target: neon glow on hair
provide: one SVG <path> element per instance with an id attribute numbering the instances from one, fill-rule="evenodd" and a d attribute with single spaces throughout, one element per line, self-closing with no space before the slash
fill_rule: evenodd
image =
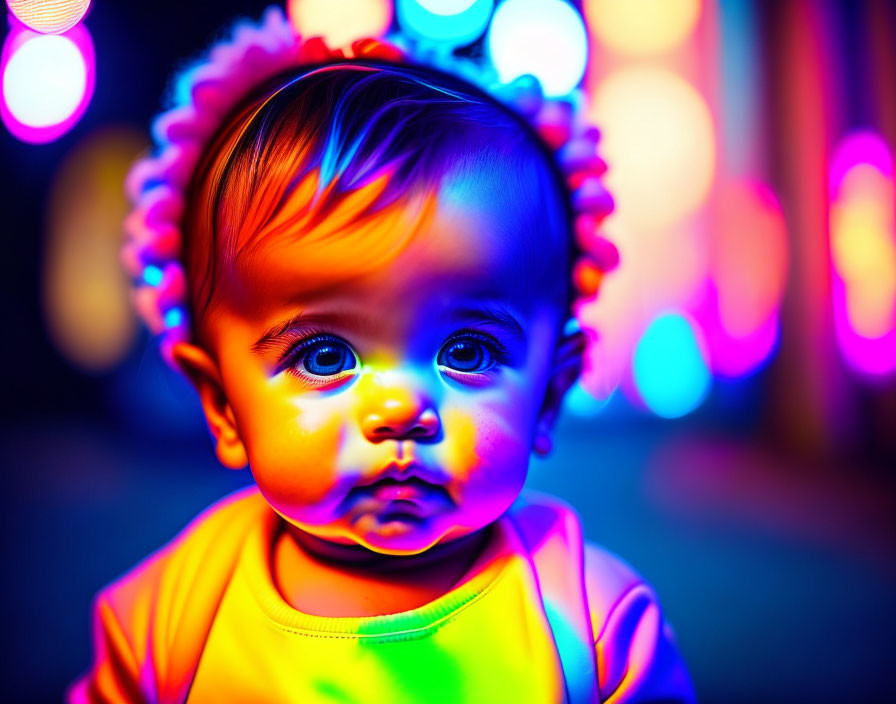
<path id="1" fill-rule="evenodd" d="M 597 153 L 600 134 L 580 109 L 585 100 L 578 94 L 561 99 L 546 97 L 536 79 L 525 75 L 509 83 L 495 81 L 496 72 L 486 59 L 447 58 L 442 52 L 405 53 L 398 45 L 375 38 L 361 39 L 340 50 L 331 50 L 319 36 L 306 40 L 297 35 L 279 7 L 270 6 L 259 23 L 238 22 L 231 37 L 215 45 L 176 81 L 171 108 L 157 117 L 152 128 L 156 148 L 152 155 L 137 162 L 127 178 L 126 189 L 135 206 L 125 222 L 126 240 L 121 259 L 135 280 L 134 302 L 142 318 L 153 331 L 163 334 L 162 351 L 169 363 L 172 343 L 191 337 L 191 323 L 186 306 L 188 283 L 184 268 L 183 218 L 188 205 L 185 194 L 206 151 L 227 162 L 220 149 L 235 149 L 247 133 L 229 134 L 236 124 L 257 134 L 259 127 L 239 111 L 266 109 L 291 96 L 288 86 L 267 85 L 267 99 L 261 86 L 275 76 L 308 65 L 312 80 L 338 68 L 337 77 L 360 78 L 344 68 L 378 65 L 377 70 L 358 82 L 392 71 L 421 86 L 422 95 L 397 106 L 392 95 L 369 96 L 372 104 L 381 106 L 376 115 L 367 115 L 351 134 L 339 129 L 331 114 L 323 118 L 328 134 L 335 130 L 344 141 L 332 152 L 334 141 L 327 141 L 313 154 L 296 154 L 292 182 L 280 196 L 292 201 L 290 190 L 314 175 L 316 194 L 303 226 L 314 227 L 324 214 L 355 187 L 379 180 L 390 169 L 383 194 L 402 196 L 402 184 L 424 185 L 443 172 L 448 163 L 465 164 L 456 148 L 465 142 L 460 132 L 483 135 L 498 122 L 516 123 L 476 149 L 477 158 L 493 158 L 504 164 L 542 152 L 545 169 L 521 169 L 528 177 L 542 179 L 536 193 L 559 189 L 566 194 L 567 234 L 574 234 L 572 271 L 573 315 L 597 292 L 604 275 L 618 264 L 618 252 L 602 235 L 601 224 L 613 208 L 613 201 L 601 180 L 607 166 Z M 433 125 L 451 115 L 462 116 L 440 146 L 430 138 Z M 351 98 L 341 94 L 333 108 L 349 125 L 357 112 L 344 107 Z M 368 118 L 398 110 L 377 132 Z M 307 129 L 307 124 L 295 115 L 282 121 L 280 127 Z M 420 121 L 422 133 L 405 130 L 415 114 L 430 110 Z M 194 286 L 214 285 L 213 277 L 191 278 Z M 449 74 L 427 84 L 424 75 L 434 75 L 432 68 Z M 559 208 L 536 208 L 544 217 L 555 217 Z M 286 173 L 290 166 L 280 159 L 274 176 Z M 241 104 L 254 91 L 262 104 Z M 398 159 L 390 159 L 380 145 L 390 145 Z M 507 139 L 526 146 L 523 150 L 508 148 Z M 226 130 L 221 123 L 238 107 Z M 223 255 L 233 257 L 235 250 L 224 246 Z M 469 101 L 465 96 L 479 91 L 483 94 Z M 221 204 L 221 189 L 216 184 L 217 204 Z M 224 142 L 209 147 L 212 137 Z M 321 176 L 333 176 L 337 181 L 329 183 Z M 198 258 L 208 261 L 207 251 Z"/>

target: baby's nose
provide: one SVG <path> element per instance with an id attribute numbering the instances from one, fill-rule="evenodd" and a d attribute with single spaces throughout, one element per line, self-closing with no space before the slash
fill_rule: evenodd
<path id="1" fill-rule="evenodd" d="M 362 412 L 360 421 L 362 433 L 373 443 L 388 439 L 431 439 L 439 433 L 440 421 L 435 408 L 425 394 L 412 389 L 395 387 L 381 389 L 372 395 Z"/>

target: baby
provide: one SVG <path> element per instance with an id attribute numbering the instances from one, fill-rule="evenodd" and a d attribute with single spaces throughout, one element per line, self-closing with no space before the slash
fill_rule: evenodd
<path id="1" fill-rule="evenodd" d="M 693 701 L 692 689 L 653 591 L 624 562 L 584 540 L 574 510 L 556 499 L 522 491 L 532 451 L 545 455 L 564 395 L 580 374 L 585 336 L 568 322 L 574 297 L 572 270 L 576 257 L 569 193 L 549 150 L 520 116 L 468 82 L 431 69 L 369 58 L 293 66 L 250 91 L 218 127 L 188 177 L 180 222 L 186 308 L 167 327 L 189 324 L 189 334 L 171 338 L 165 352 L 196 386 L 221 464 L 236 469 L 249 465 L 256 485 L 225 498 L 201 514 L 171 543 L 102 591 L 94 603 L 94 665 L 68 692 L 69 702 L 630 702 Z"/>

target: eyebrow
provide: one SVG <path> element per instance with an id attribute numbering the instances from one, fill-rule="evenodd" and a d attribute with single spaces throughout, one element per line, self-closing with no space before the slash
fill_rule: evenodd
<path id="1" fill-rule="evenodd" d="M 489 324 L 502 329 L 509 333 L 518 337 L 525 342 L 526 338 L 525 331 L 515 317 L 507 310 L 502 307 L 487 305 L 479 307 L 470 307 L 451 309 L 450 318 L 457 320 L 471 320 L 485 324 Z"/>
<path id="2" fill-rule="evenodd" d="M 342 313 L 327 314 L 307 313 L 299 312 L 291 317 L 268 328 L 252 346 L 252 352 L 261 353 L 268 349 L 272 344 L 290 332 L 317 325 L 323 325 L 341 322 L 345 325 L 346 318 L 352 317 L 352 324 L 346 326 L 362 332 L 374 332 L 381 328 L 376 319 L 361 316 L 348 316 Z M 489 305 L 456 308 L 451 310 L 448 317 L 455 321 L 470 321 L 499 328 L 525 342 L 526 336 L 524 329 L 515 317 L 502 307 Z"/>

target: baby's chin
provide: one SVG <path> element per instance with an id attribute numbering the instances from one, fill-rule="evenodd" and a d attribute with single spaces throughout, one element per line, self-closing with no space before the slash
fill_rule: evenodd
<path id="1" fill-rule="evenodd" d="M 352 526 L 352 536 L 356 543 L 374 552 L 389 555 L 413 555 L 425 552 L 436 545 L 460 536 L 460 529 L 435 518 L 418 518 L 404 514 L 366 514 L 358 518 Z"/>
<path id="2" fill-rule="evenodd" d="M 470 529 L 458 526 L 442 517 L 416 518 L 412 516 L 399 514 L 379 514 L 369 513 L 356 518 L 350 525 L 311 526 L 290 520 L 293 525 L 318 541 L 317 546 L 325 549 L 328 544 L 333 552 L 332 556 L 338 559 L 343 555 L 351 560 L 353 551 L 360 549 L 381 555 L 400 556 L 410 556 L 424 553 L 437 545 L 447 544 L 470 533 Z"/>

